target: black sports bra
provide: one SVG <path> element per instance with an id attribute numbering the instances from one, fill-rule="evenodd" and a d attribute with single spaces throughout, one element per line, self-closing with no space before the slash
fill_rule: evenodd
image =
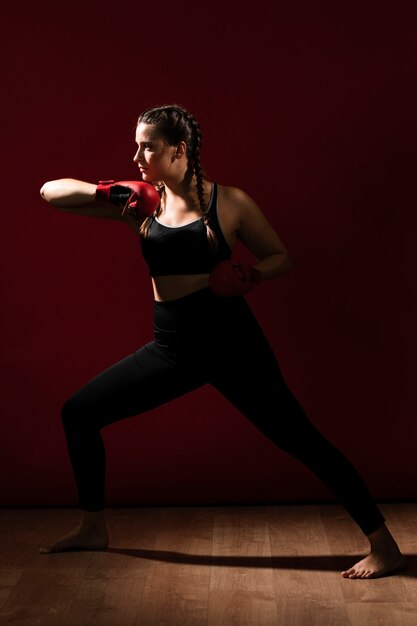
<path id="1" fill-rule="evenodd" d="M 149 217 L 151 221 L 147 236 L 140 239 L 142 254 L 149 268 L 149 274 L 153 277 L 164 275 L 198 274 L 209 273 L 222 260 L 230 259 L 232 252 L 225 239 L 218 220 L 217 210 L 218 184 L 213 181 L 208 211 L 209 225 L 214 231 L 218 240 L 218 249 L 216 253 L 211 250 L 207 237 L 207 229 L 202 217 L 188 224 L 177 227 L 163 225 L 155 216 Z"/>

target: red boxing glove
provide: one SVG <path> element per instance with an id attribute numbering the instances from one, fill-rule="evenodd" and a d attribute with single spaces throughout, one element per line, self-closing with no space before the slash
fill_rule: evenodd
<path id="1" fill-rule="evenodd" d="M 125 211 L 134 215 L 138 219 L 145 218 L 153 214 L 153 213 L 158 206 L 160 201 L 160 196 L 154 187 L 148 183 L 141 181 L 118 181 L 109 180 L 105 181 L 100 181 L 96 188 L 95 199 L 97 201 L 109 202 L 123 208 L 121 215 L 124 215 Z"/>
<path id="2" fill-rule="evenodd" d="M 233 264 L 228 259 L 219 263 L 211 272 L 209 278 L 209 286 L 214 293 L 219 296 L 235 296 L 242 295 L 250 291 L 260 282 L 261 276 L 261 272 L 256 268 L 243 263 L 240 260 L 237 264 Z"/>

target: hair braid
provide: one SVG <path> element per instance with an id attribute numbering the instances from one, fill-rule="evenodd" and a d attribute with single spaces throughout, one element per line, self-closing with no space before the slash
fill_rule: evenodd
<path id="1" fill-rule="evenodd" d="M 207 213 L 208 206 L 206 206 L 204 199 L 203 172 L 200 159 L 200 151 L 202 135 L 199 124 L 191 114 L 188 114 L 187 119 L 191 126 L 194 137 L 194 141 L 192 145 L 193 149 L 190 156 L 191 165 L 193 168 L 197 182 L 197 189 L 203 220 L 207 230 L 207 236 L 211 247 L 217 251 L 218 243 L 217 237 L 211 227 Z"/>

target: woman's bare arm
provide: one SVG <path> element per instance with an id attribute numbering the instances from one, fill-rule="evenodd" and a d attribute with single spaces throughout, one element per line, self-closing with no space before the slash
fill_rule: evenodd
<path id="1" fill-rule="evenodd" d="M 262 279 L 272 278 L 286 271 L 291 268 L 293 264 L 286 247 L 278 234 L 255 201 L 245 192 L 241 189 L 235 187 L 231 187 L 229 192 L 239 213 L 239 223 L 237 231 L 237 237 L 252 253 L 259 262 L 253 266 L 262 272 Z"/>
<path id="2" fill-rule="evenodd" d="M 108 203 L 95 201 L 95 194 L 97 185 L 76 179 L 66 178 L 45 182 L 40 191 L 41 197 L 53 206 L 58 208 L 63 211 L 83 215 L 121 221 L 126 221 L 125 216 L 121 216 L 121 208 Z"/>

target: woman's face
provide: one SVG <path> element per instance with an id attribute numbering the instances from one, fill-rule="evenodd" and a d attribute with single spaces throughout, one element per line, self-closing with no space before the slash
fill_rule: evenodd
<path id="1" fill-rule="evenodd" d="M 156 181 L 163 180 L 170 177 L 173 173 L 173 165 L 175 165 L 175 160 L 173 157 L 176 151 L 176 146 L 170 146 L 158 135 L 155 127 L 149 124 L 139 123 L 136 129 L 135 141 L 136 141 L 138 148 L 133 160 L 137 163 L 142 175 L 144 181 Z"/>

